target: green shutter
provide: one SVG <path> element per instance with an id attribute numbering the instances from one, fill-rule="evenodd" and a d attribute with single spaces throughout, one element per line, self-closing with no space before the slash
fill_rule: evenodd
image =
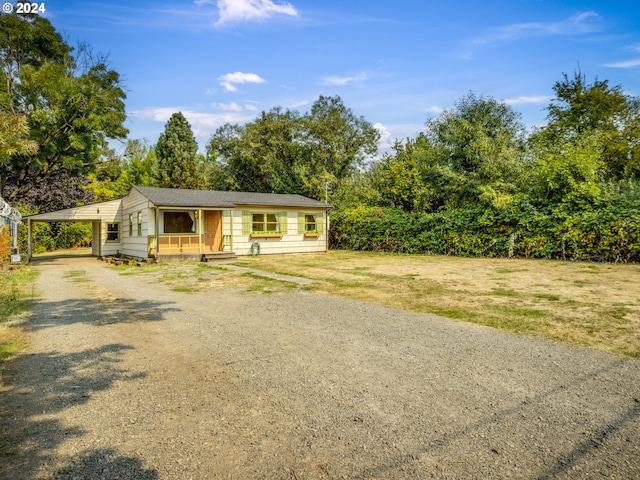
<path id="1" fill-rule="evenodd" d="M 242 233 L 243 235 L 247 235 L 251 233 L 252 227 L 252 213 L 249 211 L 242 211 Z"/>
<path id="2" fill-rule="evenodd" d="M 324 233 L 324 214 L 322 213 L 317 213 L 316 215 L 315 213 L 316 226 L 317 232 L 321 234 Z"/>
<path id="3" fill-rule="evenodd" d="M 287 212 L 279 212 L 278 215 L 278 220 L 280 233 L 285 234 L 289 233 L 288 232 L 288 221 Z"/>
<path id="4" fill-rule="evenodd" d="M 305 231 L 305 213 L 301 212 L 298 212 L 298 233 L 302 235 Z"/>

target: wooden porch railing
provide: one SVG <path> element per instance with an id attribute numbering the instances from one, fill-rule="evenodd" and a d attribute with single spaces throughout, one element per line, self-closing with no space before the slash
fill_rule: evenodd
<path id="1" fill-rule="evenodd" d="M 148 249 L 149 253 L 153 254 L 158 252 L 163 253 L 200 252 L 200 243 L 202 239 L 202 235 L 198 234 L 162 234 L 158 235 L 148 235 Z"/>

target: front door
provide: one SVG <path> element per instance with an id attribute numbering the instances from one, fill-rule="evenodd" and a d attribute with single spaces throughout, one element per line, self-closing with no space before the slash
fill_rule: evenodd
<path id="1" fill-rule="evenodd" d="M 222 217 L 220 211 L 204 211 L 204 244 L 203 246 L 204 250 L 219 251 L 221 247 L 222 237 L 222 223 L 221 221 Z"/>

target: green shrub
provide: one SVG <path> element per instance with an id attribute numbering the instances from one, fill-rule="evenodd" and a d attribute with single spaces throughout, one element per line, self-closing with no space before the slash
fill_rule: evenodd
<path id="1" fill-rule="evenodd" d="M 561 208 L 544 212 L 527 205 L 519 205 L 501 209 L 493 207 L 452 210 L 440 213 L 410 213 L 395 209 L 362 206 L 332 211 L 330 238 L 332 248 L 420 254 L 434 254 L 471 256 L 537 258 L 623 262 L 640 262 L 640 211 L 612 206 L 598 209 L 567 213 Z"/>

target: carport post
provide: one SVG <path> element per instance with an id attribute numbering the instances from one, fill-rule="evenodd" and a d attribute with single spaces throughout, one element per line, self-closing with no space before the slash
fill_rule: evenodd
<path id="1" fill-rule="evenodd" d="M 29 261 L 32 257 L 32 222 L 30 217 L 27 222 L 28 229 L 27 252 L 27 260 Z"/>

